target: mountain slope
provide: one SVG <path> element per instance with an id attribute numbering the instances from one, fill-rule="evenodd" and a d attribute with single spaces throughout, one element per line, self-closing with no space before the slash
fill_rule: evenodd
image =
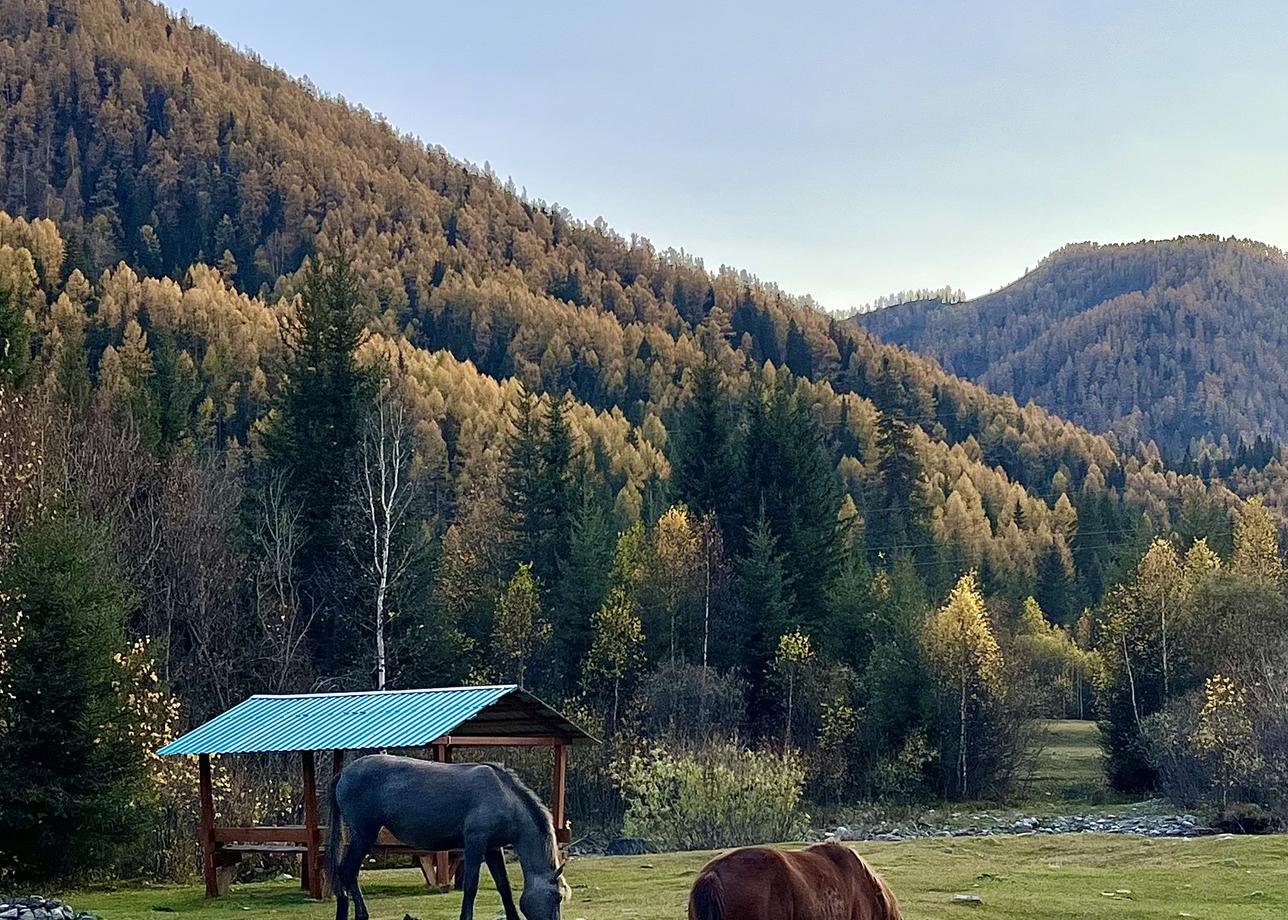
<path id="1" fill-rule="evenodd" d="M 361 109 L 327 98 L 228 46 L 212 33 L 142 0 L 6 0 L 0 8 L 4 149 L 0 186 L 6 211 L 25 219 L 52 218 L 67 246 L 59 271 L 44 283 L 51 301 L 75 270 L 92 282 L 123 259 L 140 277 L 187 279 L 192 264 L 216 264 L 223 281 L 271 306 L 295 291 L 294 273 L 323 239 L 347 246 L 364 278 L 373 331 L 430 353 L 445 352 L 493 380 L 511 380 L 542 392 L 570 392 L 591 412 L 617 414 L 661 443 L 675 406 L 685 399 L 691 370 L 710 356 L 736 388 L 769 362 L 817 384 L 820 417 L 854 426 L 855 412 L 826 416 L 831 394 L 852 394 L 881 411 L 879 379 L 897 378 L 929 452 L 959 451 L 970 464 L 1015 484 L 1051 507 L 1064 493 L 1105 490 L 1167 527 L 1187 494 L 1207 494 L 1224 506 L 1229 493 L 1167 472 L 1156 456 L 1120 452 L 1118 445 L 1047 412 L 986 391 L 813 309 L 811 302 L 727 267 L 714 274 L 693 258 L 574 219 L 559 207 L 522 198 L 506 182 L 406 137 Z M 865 477 L 876 476 L 876 447 L 862 439 L 848 446 Z M 992 538 L 1002 540 L 1011 512 L 985 502 Z M 257 409 L 239 389 L 241 423 L 227 434 L 244 437 Z M 935 486 L 931 507 L 944 506 L 956 487 L 957 476 Z M 865 513 L 865 492 L 856 486 L 853 500 Z M 274 368 L 260 369 L 271 388 Z"/>
<path id="2" fill-rule="evenodd" d="M 1288 257 L 1265 244 L 1208 237 L 1116 245 L 1078 244 L 1056 251 L 1029 274 L 1001 291 L 955 305 L 926 301 L 887 308 L 857 317 L 859 323 L 888 342 L 903 345 L 937 360 L 947 369 L 1025 402 L 1034 401 L 1095 431 L 1113 430 L 1126 439 L 1152 439 L 1174 456 L 1197 448 L 1198 440 L 1288 438 L 1288 322 Z"/>

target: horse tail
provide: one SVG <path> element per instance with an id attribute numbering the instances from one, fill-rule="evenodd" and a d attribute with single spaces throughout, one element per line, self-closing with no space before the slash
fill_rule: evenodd
<path id="1" fill-rule="evenodd" d="M 327 873 L 334 891 L 340 896 L 343 887 L 338 877 L 338 870 L 341 859 L 340 851 L 342 844 L 342 817 L 337 794 L 337 789 L 342 773 L 336 773 L 330 784 L 330 799 L 329 840 L 326 852 L 326 865 Z"/>
<path id="2" fill-rule="evenodd" d="M 718 874 L 714 872 L 703 872 L 695 883 L 690 894 L 688 909 L 688 920 L 724 920 L 725 912 L 723 885 Z"/>

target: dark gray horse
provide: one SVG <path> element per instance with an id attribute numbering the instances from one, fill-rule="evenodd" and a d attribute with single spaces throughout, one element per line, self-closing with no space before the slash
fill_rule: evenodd
<path id="1" fill-rule="evenodd" d="M 368 912 L 358 884 L 358 871 L 384 826 L 405 845 L 431 851 L 463 850 L 463 902 L 460 920 L 471 920 L 481 864 L 486 861 L 501 896 L 507 920 L 520 920 L 508 882 L 502 847 L 513 846 L 523 871 L 524 888 L 519 904 L 527 920 L 560 920 L 560 904 L 569 891 L 563 878 L 551 815 L 532 791 L 509 770 L 495 764 L 447 764 L 381 754 L 360 757 L 345 768 L 332 784 L 328 867 L 337 903 L 336 920 L 347 920 L 349 897 L 354 901 L 356 920 L 367 920 Z M 340 856 L 342 822 L 350 834 L 347 850 Z"/>

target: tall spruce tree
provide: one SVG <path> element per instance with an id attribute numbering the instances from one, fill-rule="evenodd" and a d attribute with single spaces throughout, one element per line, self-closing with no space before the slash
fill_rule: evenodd
<path id="1" fill-rule="evenodd" d="M 671 441 L 671 491 L 674 499 L 685 504 L 698 515 L 714 512 L 722 525 L 732 524 L 738 477 L 738 459 L 734 441 L 734 420 L 717 364 L 709 358 L 693 373 L 693 394 L 678 417 L 675 435 Z"/>
<path id="2" fill-rule="evenodd" d="M 778 637 L 789 628 L 796 600 L 795 591 L 797 583 L 788 569 L 766 510 L 763 506 L 747 536 L 746 554 L 738 559 L 737 566 L 740 601 L 743 608 L 737 640 L 737 661 L 743 666 L 754 694 L 763 689 L 776 649 Z"/>
<path id="3" fill-rule="evenodd" d="M 510 554 L 515 565 L 533 561 L 542 538 L 543 518 L 541 507 L 541 436 L 537 397 L 523 390 L 516 401 L 512 427 L 505 445 L 505 486 L 504 503 L 510 526 Z"/>
<path id="4" fill-rule="evenodd" d="M 270 469 L 285 475 L 290 496 L 299 504 L 303 543 L 298 559 L 306 576 L 314 575 L 336 559 L 340 542 L 340 522 L 352 481 L 361 421 L 376 391 L 376 374 L 358 365 L 356 353 L 364 332 L 360 279 L 351 260 L 343 250 L 336 255 L 312 260 L 305 272 L 299 314 L 288 330 L 285 381 L 263 439 Z"/>
<path id="5" fill-rule="evenodd" d="M 578 452 L 568 416 L 566 395 L 550 397 L 543 413 L 535 396 L 525 393 L 520 398 L 512 431 L 506 445 L 505 506 L 510 515 L 511 541 L 510 554 L 515 566 L 531 562 L 534 573 L 548 592 L 557 592 L 561 566 L 568 557 L 574 519 L 578 508 L 577 471 Z"/>
<path id="6" fill-rule="evenodd" d="M 616 536 L 614 530 L 609 499 L 590 483 L 583 481 L 580 491 L 581 499 L 571 524 L 568 556 L 561 561 L 556 602 L 549 607 L 556 659 L 549 671 L 551 678 L 565 690 L 573 690 L 576 669 L 589 652 L 593 637 L 592 619 L 607 597 Z"/>
<path id="7" fill-rule="evenodd" d="M 888 360 L 884 358 L 874 386 L 873 399 L 880 413 L 877 426 L 879 488 L 865 513 L 865 533 L 870 557 L 875 561 L 883 560 L 887 563 L 903 553 L 918 556 L 930 549 L 929 513 L 922 490 L 924 475 L 913 437 L 909 414 L 909 399 L 903 384 L 890 368 Z"/>
<path id="8" fill-rule="evenodd" d="M 753 387 L 748 399 L 741 506 L 743 510 L 758 508 L 778 542 L 786 573 L 794 586 L 795 601 L 793 607 L 797 625 L 814 630 L 824 613 L 827 591 L 838 570 L 844 549 L 838 514 L 842 502 L 839 481 L 823 440 L 822 431 L 789 374 L 781 373 L 768 388 Z M 746 556 L 750 529 L 746 529 L 737 553 Z"/>

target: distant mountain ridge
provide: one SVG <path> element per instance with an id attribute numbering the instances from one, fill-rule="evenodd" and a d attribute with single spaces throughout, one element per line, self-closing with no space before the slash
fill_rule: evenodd
<path id="1" fill-rule="evenodd" d="M 855 321 L 882 339 L 936 359 L 947 370 L 1025 403 L 1030 401 L 1097 431 L 1113 431 L 1125 440 L 1152 439 L 1172 456 L 1195 451 L 1199 442 L 1251 440 L 1258 436 L 1288 439 L 1288 315 L 1288 258 L 1279 250 L 1261 243 L 1203 235 L 1108 246 L 1082 242 L 1058 249 L 1026 275 L 1000 291 L 957 304 L 923 300 L 858 315 Z"/>

